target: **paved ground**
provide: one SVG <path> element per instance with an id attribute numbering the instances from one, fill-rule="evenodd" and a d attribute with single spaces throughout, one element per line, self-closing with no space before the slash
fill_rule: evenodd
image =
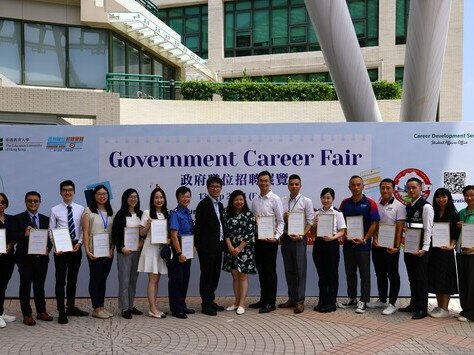
<path id="1" fill-rule="evenodd" d="M 109 320 L 100 320 L 89 317 L 79 318 L 71 317 L 68 325 L 58 325 L 53 299 L 48 301 L 47 308 L 56 319 L 52 322 L 39 322 L 33 327 L 26 327 L 19 319 L 0 331 L 0 354 L 158 354 L 162 353 L 179 354 L 332 354 L 352 353 L 401 354 L 423 353 L 428 354 L 474 354 L 474 323 L 461 323 L 453 316 L 459 309 L 457 300 L 452 301 L 453 317 L 441 320 L 428 317 L 417 321 L 411 320 L 409 315 L 400 313 L 390 316 L 382 316 L 379 310 L 368 310 L 366 314 L 355 314 L 353 310 L 341 310 L 328 314 L 321 314 L 311 310 L 318 299 L 314 298 L 307 299 L 305 312 L 295 316 L 291 310 L 278 310 L 269 314 L 259 315 L 257 311 L 248 309 L 244 315 L 239 316 L 232 312 L 222 312 L 213 318 L 200 313 L 199 298 L 188 298 L 188 305 L 198 311 L 185 321 L 169 316 L 165 319 L 156 319 L 145 316 L 135 316 L 129 321 L 118 316 L 117 299 L 107 299 L 107 307 L 117 314 Z M 21 316 L 18 300 L 6 300 L 6 307 L 11 314 Z M 78 300 L 79 307 L 90 309 L 89 299 Z M 217 302 L 228 307 L 232 302 L 232 298 L 220 298 Z M 136 306 L 143 310 L 147 309 L 146 299 L 139 299 Z M 167 311 L 167 300 L 161 297 L 159 307 Z M 399 304 L 407 306 L 408 299 L 401 299 Z M 431 309 L 434 301 L 430 300 Z"/>

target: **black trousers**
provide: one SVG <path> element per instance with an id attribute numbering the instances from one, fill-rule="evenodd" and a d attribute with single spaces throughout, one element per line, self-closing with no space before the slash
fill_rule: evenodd
<path id="1" fill-rule="evenodd" d="M 171 313 L 174 315 L 184 313 L 187 307 L 186 302 L 186 298 L 188 289 L 190 274 L 191 260 L 187 260 L 183 263 L 179 262 L 175 252 L 174 257 L 167 263 L 168 271 L 168 294 Z"/>
<path id="2" fill-rule="evenodd" d="M 90 292 L 92 306 L 94 309 L 104 307 L 104 302 L 106 290 L 106 284 L 108 276 L 110 272 L 113 261 L 113 258 L 103 257 L 92 260 L 88 258 L 89 268 L 89 294 Z"/>
<path id="3" fill-rule="evenodd" d="M 399 258 L 400 252 L 392 254 L 387 252 L 387 248 L 379 247 L 374 247 L 372 250 L 372 258 L 377 279 L 377 283 L 379 300 L 385 303 L 387 300 L 387 293 L 389 296 L 389 303 L 395 306 L 400 290 L 400 277 L 398 268 L 399 264 Z M 390 291 L 389 288 L 389 280 L 390 282 Z"/>
<path id="4" fill-rule="evenodd" d="M 277 282 L 276 263 L 278 248 L 278 243 L 275 243 L 263 241 L 257 241 L 255 248 L 255 261 L 259 279 L 261 292 L 260 300 L 263 305 L 270 305 L 275 306 L 277 289 Z"/>
<path id="5" fill-rule="evenodd" d="M 4 314 L 4 303 L 6 290 L 14 269 L 15 261 L 13 253 L 0 256 L 0 315 Z"/>
<path id="6" fill-rule="evenodd" d="M 318 272 L 319 300 L 318 304 L 324 307 L 335 306 L 338 290 L 338 281 L 339 283 L 338 271 L 340 256 L 340 248 L 338 240 L 326 242 L 321 238 L 316 238 L 313 247 L 312 257 L 317 271 Z"/>
<path id="7" fill-rule="evenodd" d="M 37 314 L 46 312 L 45 292 L 44 287 L 48 269 L 49 258 L 40 256 L 42 257 L 34 257 L 26 264 L 18 263 L 18 269 L 20 277 L 19 295 L 21 310 L 23 316 L 32 316 L 32 309 L 30 303 L 31 287 L 33 284 L 34 301 Z"/>
<path id="8" fill-rule="evenodd" d="M 76 289 L 78 273 L 80 268 L 82 257 L 82 248 L 78 252 L 66 252 L 59 255 L 54 255 L 55 265 L 56 270 L 55 274 L 56 282 L 55 289 L 58 312 L 65 312 L 65 303 L 64 305 L 65 296 L 67 296 L 67 306 L 72 307 L 75 305 Z M 67 285 L 65 284 L 67 279 Z M 66 286 L 66 292 L 64 291 Z"/>
<path id="9" fill-rule="evenodd" d="M 462 310 L 460 313 L 460 315 L 465 317 L 474 322 L 474 255 L 470 254 L 461 254 L 457 253 L 456 256 L 458 268 L 459 280 L 459 294 L 460 302 Z"/>
<path id="10" fill-rule="evenodd" d="M 288 235 L 284 234 L 281 238 L 281 251 L 284 263 L 285 274 L 288 288 L 288 297 L 291 302 L 298 304 L 304 304 L 305 297 L 306 283 L 307 260 L 306 249 L 306 239 L 297 241 L 293 241 Z"/>
<path id="11" fill-rule="evenodd" d="M 427 273 L 429 253 L 427 252 L 422 256 L 417 256 L 410 253 L 405 253 L 404 258 L 407 270 L 409 280 L 411 296 L 410 306 L 414 307 L 418 311 L 427 311 L 428 299 L 428 271 Z"/>
<path id="12" fill-rule="evenodd" d="M 222 245 L 218 251 L 212 252 L 208 252 L 198 251 L 198 255 L 200 264 L 200 282 L 199 286 L 202 303 L 201 302 L 202 307 L 206 307 L 213 303 L 215 299 L 215 292 L 218 286 L 222 264 Z"/>

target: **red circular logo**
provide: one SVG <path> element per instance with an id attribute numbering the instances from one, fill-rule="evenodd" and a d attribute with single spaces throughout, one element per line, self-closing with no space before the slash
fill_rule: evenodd
<path id="1" fill-rule="evenodd" d="M 430 180 L 428 176 L 422 171 L 418 169 L 414 168 L 408 168 L 399 172 L 394 179 L 395 184 L 395 188 L 394 195 L 399 201 L 406 205 L 410 202 L 407 192 L 406 185 L 408 179 L 413 178 L 417 178 L 422 181 L 422 197 L 426 200 L 429 196 L 432 189 L 432 185 Z"/>

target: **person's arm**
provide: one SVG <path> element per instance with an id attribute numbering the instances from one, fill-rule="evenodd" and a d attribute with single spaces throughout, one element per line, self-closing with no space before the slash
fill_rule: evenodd
<path id="1" fill-rule="evenodd" d="M 273 206 L 273 208 L 275 216 L 276 225 L 275 236 L 274 236 L 277 241 L 282 235 L 284 231 L 284 227 L 285 223 L 283 217 L 283 206 L 280 197 L 276 197 Z"/>
<path id="2" fill-rule="evenodd" d="M 434 218 L 434 211 L 432 206 L 428 204 L 425 204 L 423 208 L 423 225 L 424 231 L 423 238 L 423 242 L 422 249 L 415 255 L 422 256 L 427 252 L 428 252 L 431 242 L 431 238 Z"/>
<path id="3" fill-rule="evenodd" d="M 89 236 L 90 230 L 90 217 L 91 211 L 87 210 L 83 212 L 81 224 L 82 223 L 83 240 L 86 254 L 88 258 L 92 260 L 96 259 L 95 256 L 91 253 L 89 249 L 90 245 L 90 234 Z"/>
<path id="4" fill-rule="evenodd" d="M 186 261 L 186 257 L 182 253 L 181 246 L 179 242 L 178 235 L 178 231 L 174 229 L 171 229 L 170 231 L 171 241 L 176 252 L 178 257 L 178 261 L 181 263 L 183 263 Z"/>
<path id="5" fill-rule="evenodd" d="M 112 229 L 112 238 L 113 242 L 117 248 L 117 251 L 125 255 L 131 254 L 131 251 L 125 248 L 124 241 L 124 229 L 126 226 L 126 216 L 123 211 L 119 211 L 116 215 L 113 222 Z"/>

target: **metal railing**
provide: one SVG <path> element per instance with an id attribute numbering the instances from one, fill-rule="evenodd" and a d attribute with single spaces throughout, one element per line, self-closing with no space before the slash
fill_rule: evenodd
<path id="1" fill-rule="evenodd" d="M 173 80 L 163 80 L 163 77 L 158 75 L 133 74 L 121 73 L 106 73 L 106 90 L 109 92 L 119 93 L 121 98 L 159 99 L 169 99 L 174 100 L 176 97 L 176 90 L 180 83 Z"/>
<path id="2" fill-rule="evenodd" d="M 140 3 L 140 4 L 157 17 L 158 17 L 158 6 L 150 0 L 136 0 L 136 2 Z"/>

